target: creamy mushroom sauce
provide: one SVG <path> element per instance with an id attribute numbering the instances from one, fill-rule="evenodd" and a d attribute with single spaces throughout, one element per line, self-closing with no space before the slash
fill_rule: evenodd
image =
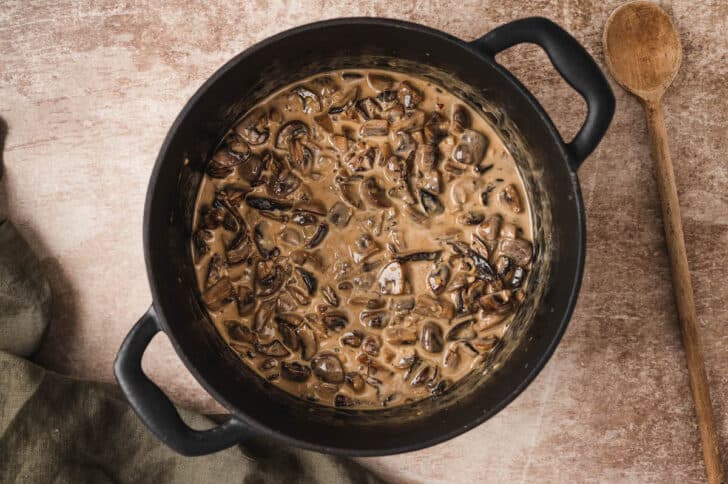
<path id="1" fill-rule="evenodd" d="M 525 294 L 532 255 L 532 225 L 528 201 L 513 158 L 485 119 L 461 100 L 431 82 L 394 72 L 364 69 L 327 72 L 286 87 L 260 102 L 229 132 L 207 165 L 196 203 L 192 251 L 203 302 L 222 337 L 251 369 L 283 390 L 310 401 L 342 407 L 369 408 L 398 405 L 445 392 L 456 381 L 481 365 L 503 335 Z"/>

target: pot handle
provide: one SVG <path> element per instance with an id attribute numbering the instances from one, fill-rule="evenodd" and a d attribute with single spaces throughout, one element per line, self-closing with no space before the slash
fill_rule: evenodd
<path id="1" fill-rule="evenodd" d="M 133 410 L 151 431 L 165 444 L 182 455 L 192 456 L 208 454 L 230 447 L 251 436 L 252 432 L 239 421 L 232 417 L 220 426 L 206 430 L 194 430 L 184 422 L 168 397 L 146 376 L 141 367 L 141 360 L 144 352 L 155 334 L 161 330 L 154 307 L 152 305 L 143 317 L 136 323 L 121 345 L 114 364 L 114 372 L 121 388 Z"/>
<path id="2" fill-rule="evenodd" d="M 572 165 L 575 170 L 596 147 L 603 137 L 613 116 L 615 108 L 615 99 L 609 84 L 594 60 L 580 44 L 568 33 L 552 21 L 541 17 L 532 17 L 514 21 L 499 27 L 471 43 L 477 49 L 492 57 L 502 51 L 520 43 L 533 43 L 539 46 L 546 52 L 555 68 L 561 75 L 586 101 L 588 112 L 584 123 L 572 141 L 568 143 L 562 142 L 572 158 Z"/>

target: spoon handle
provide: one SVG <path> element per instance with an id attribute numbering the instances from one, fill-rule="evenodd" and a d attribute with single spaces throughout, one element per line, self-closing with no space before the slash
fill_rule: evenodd
<path id="1" fill-rule="evenodd" d="M 697 316 L 688 265 L 676 185 L 664 121 L 662 107 L 659 101 L 646 101 L 644 105 L 654 152 L 658 187 L 662 205 L 662 211 L 665 234 L 671 267 L 672 278 L 684 347 L 686 355 L 690 386 L 696 410 L 708 480 L 711 484 L 724 482 L 724 474 L 713 416 L 709 390 L 697 328 Z"/>

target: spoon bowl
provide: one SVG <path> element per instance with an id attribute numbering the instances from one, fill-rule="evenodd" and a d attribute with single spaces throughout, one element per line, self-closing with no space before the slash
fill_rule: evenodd
<path id="1" fill-rule="evenodd" d="M 641 99 L 656 101 L 661 98 L 667 88 L 672 82 L 680 67 L 682 50 L 677 30 L 669 16 L 656 4 L 640 0 L 625 4 L 613 11 L 607 21 L 603 39 L 607 64 L 615 80 L 625 89 Z"/>

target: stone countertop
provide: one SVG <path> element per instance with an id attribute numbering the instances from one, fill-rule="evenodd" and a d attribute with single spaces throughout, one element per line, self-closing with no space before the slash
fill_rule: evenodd
<path id="1" fill-rule="evenodd" d="M 7 125 L 0 210 L 10 216 L 40 255 L 54 291 L 54 322 L 38 360 L 53 369 L 80 377 L 112 381 L 112 361 L 124 336 L 150 303 L 142 249 L 142 211 L 148 178 L 161 141 L 184 102 L 216 68 L 244 48 L 284 29 L 320 19 L 354 15 L 385 16 L 418 22 L 470 40 L 509 20 L 532 15 L 548 16 L 572 33 L 603 64 L 600 35 L 607 16 L 621 1 L 578 0 L 425 2 L 352 1 L 264 2 L 172 2 L 163 7 L 156 2 L 25 2 L 9 0 L 0 11 L 0 115 Z M 436 447 L 404 455 L 361 460 L 382 475 L 409 482 L 517 482 L 610 481 L 701 482 L 705 475 L 674 306 L 655 183 L 641 106 L 613 83 L 618 109 L 606 139 L 578 171 L 587 212 L 588 248 L 585 277 L 577 309 L 561 345 L 534 383 L 504 411 L 474 430 Z M 685 46 L 682 68 L 666 98 L 665 105 L 707 368 L 724 456 L 728 454 L 728 285 L 725 275 L 728 258 L 728 65 L 728 3 L 678 0 L 661 2 L 675 20 Z M 533 46 L 520 46 L 499 57 L 535 93 L 567 138 L 574 134 L 584 116 L 585 105 L 555 72 L 542 52 Z M 216 408 L 179 361 L 163 335 L 146 352 L 145 369 L 181 404 L 209 410 Z"/>

